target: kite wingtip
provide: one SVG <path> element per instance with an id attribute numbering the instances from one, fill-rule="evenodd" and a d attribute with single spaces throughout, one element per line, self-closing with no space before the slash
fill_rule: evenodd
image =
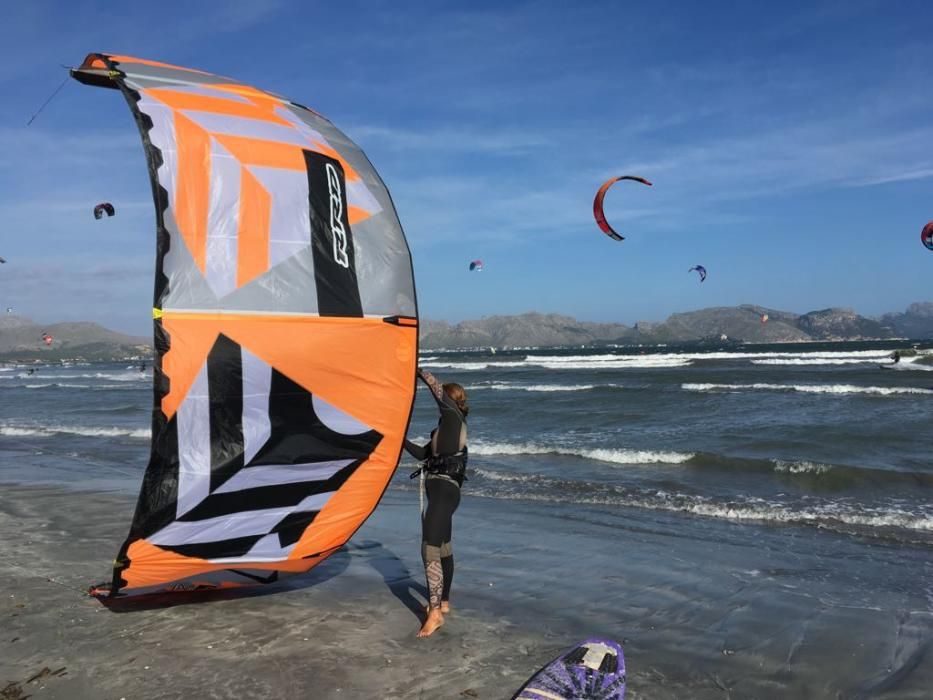
<path id="1" fill-rule="evenodd" d="M 110 583 L 100 583 L 95 585 L 90 586 L 87 591 L 88 596 L 100 599 L 112 597 L 113 591 Z"/>

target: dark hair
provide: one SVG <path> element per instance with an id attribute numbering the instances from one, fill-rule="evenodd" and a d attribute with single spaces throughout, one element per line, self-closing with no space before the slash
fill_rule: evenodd
<path id="1" fill-rule="evenodd" d="M 469 411 L 469 407 L 467 403 L 467 396 L 465 391 L 461 385 L 457 383 L 444 383 L 443 388 L 444 392 L 453 400 L 464 417 L 468 415 Z"/>

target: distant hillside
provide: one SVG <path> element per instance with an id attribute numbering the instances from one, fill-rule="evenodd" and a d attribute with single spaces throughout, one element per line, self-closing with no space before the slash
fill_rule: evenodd
<path id="1" fill-rule="evenodd" d="M 662 322 L 639 321 L 632 328 L 621 324 L 602 324 L 582 322 L 561 315 L 530 313 L 514 316 L 495 316 L 452 325 L 445 322 L 422 321 L 421 346 L 425 348 L 449 348 L 490 347 L 499 348 L 588 345 L 615 343 L 669 344 L 725 340 L 737 342 L 772 343 L 882 339 L 897 337 L 907 337 L 916 339 L 933 338 L 933 303 L 912 304 L 904 314 L 887 314 L 880 321 L 861 316 L 850 309 L 834 308 L 799 314 L 753 305 L 733 307 L 716 307 L 672 315 Z"/>
<path id="2" fill-rule="evenodd" d="M 918 339 L 928 339 L 933 338 L 933 302 L 924 302 L 911 304 L 904 313 L 889 313 L 882 316 L 881 323 L 893 330 L 895 334 L 901 337 L 908 337 Z"/>
<path id="3" fill-rule="evenodd" d="M 152 340 L 111 331 L 98 324 L 89 322 L 73 322 L 39 325 L 28 319 L 11 315 L 0 316 L 0 360 L 24 360 L 39 359 L 53 361 L 68 359 L 96 360 L 100 361 L 125 359 L 133 357 L 150 357 L 152 353 Z M 53 344 L 47 348 L 42 339 L 43 332 L 54 336 Z"/>
<path id="4" fill-rule="evenodd" d="M 461 348 L 466 347 L 505 347 L 577 345 L 611 341 L 630 332 L 630 328 L 621 324 L 605 324 L 581 322 L 570 317 L 553 314 L 543 314 L 531 312 L 518 316 L 495 316 L 473 321 L 467 321 L 454 325 L 441 321 L 421 321 L 421 344 L 425 347 Z"/>
<path id="5" fill-rule="evenodd" d="M 661 322 L 640 321 L 631 327 L 622 324 L 582 322 L 567 316 L 532 312 L 513 316 L 494 316 L 452 324 L 441 321 L 421 320 L 420 347 L 453 349 L 482 347 L 507 348 L 620 344 L 655 344 L 743 342 L 772 343 L 900 338 L 933 339 L 933 302 L 913 303 L 905 312 L 885 314 L 879 321 L 864 317 L 849 309 L 832 308 L 799 314 L 753 305 L 708 308 L 690 312 L 673 314 Z M 0 318 L 0 361 L 40 359 L 55 361 L 65 359 L 112 360 L 152 357 L 152 340 L 111 331 L 93 322 L 58 323 L 42 326 L 22 317 L 7 315 Z M 42 341 L 42 333 L 49 333 L 56 338 L 49 349 Z"/>

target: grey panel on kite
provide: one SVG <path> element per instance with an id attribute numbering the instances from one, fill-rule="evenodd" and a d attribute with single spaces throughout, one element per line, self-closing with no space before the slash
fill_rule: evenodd
<path id="1" fill-rule="evenodd" d="M 108 202 L 104 202 L 99 204 L 95 206 L 93 211 L 95 219 L 101 219 L 105 213 L 110 217 L 114 216 L 115 210 L 112 204 Z"/>
<path id="2" fill-rule="evenodd" d="M 594 208 L 594 217 L 600 229 L 607 235 L 617 241 L 621 241 L 625 238 L 617 233 L 609 224 L 605 216 L 603 206 L 605 196 L 609 189 L 617 182 L 623 180 L 632 180 L 652 187 L 652 183 L 644 178 L 636 176 L 625 175 L 608 179 L 599 189 L 594 199 L 593 210 Z"/>
<path id="3" fill-rule="evenodd" d="M 688 273 L 693 271 L 697 271 L 699 275 L 701 283 L 706 280 L 707 274 L 705 267 L 701 265 L 696 266 L 692 267 L 688 270 Z"/>

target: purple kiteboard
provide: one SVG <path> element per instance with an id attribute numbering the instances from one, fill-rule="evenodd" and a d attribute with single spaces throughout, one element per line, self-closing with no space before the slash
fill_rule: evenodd
<path id="1" fill-rule="evenodd" d="M 624 657 L 622 647 L 617 642 L 606 639 L 587 639 L 577 644 L 536 673 L 513 698 L 513 700 L 624 700 L 626 682 Z"/>

